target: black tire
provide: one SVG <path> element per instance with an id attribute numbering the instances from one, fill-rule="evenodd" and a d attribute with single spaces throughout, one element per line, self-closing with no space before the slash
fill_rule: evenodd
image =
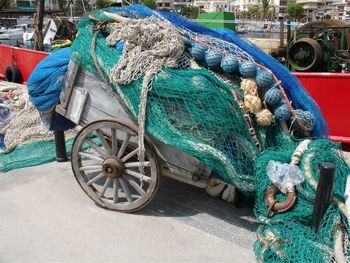
<path id="1" fill-rule="evenodd" d="M 19 69 L 15 66 L 9 66 L 6 68 L 5 75 L 5 80 L 9 82 L 20 83 L 24 82 L 23 81 L 23 78 L 21 73 Z"/>

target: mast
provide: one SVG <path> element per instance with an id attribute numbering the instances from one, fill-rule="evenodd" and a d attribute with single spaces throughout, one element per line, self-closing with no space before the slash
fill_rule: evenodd
<path id="1" fill-rule="evenodd" d="M 43 24 L 43 18 L 44 14 L 45 0 L 37 0 L 37 12 L 34 16 L 35 30 L 35 36 L 36 36 L 35 40 L 34 49 L 37 50 L 42 50 L 43 46 L 43 38 L 42 34 Z"/>

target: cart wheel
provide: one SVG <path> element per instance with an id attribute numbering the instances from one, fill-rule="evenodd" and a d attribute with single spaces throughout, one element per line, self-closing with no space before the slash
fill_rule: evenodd
<path id="1" fill-rule="evenodd" d="M 126 212 L 133 212 L 141 209 L 149 203 L 155 195 L 157 191 L 159 183 L 159 169 L 156 152 L 148 137 L 145 136 L 145 166 L 143 175 L 139 170 L 139 162 L 137 158 L 138 150 L 138 134 L 135 126 L 118 121 L 110 120 L 100 120 L 92 123 L 83 128 L 76 137 L 72 149 L 72 168 L 76 179 L 87 195 L 99 205 L 107 209 Z"/>

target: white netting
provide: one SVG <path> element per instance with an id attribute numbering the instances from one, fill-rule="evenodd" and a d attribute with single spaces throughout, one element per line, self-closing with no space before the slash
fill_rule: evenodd
<path id="1" fill-rule="evenodd" d="M 123 52 L 121 57 L 115 67 L 111 70 L 110 75 L 111 82 L 116 85 L 121 84 L 127 84 L 139 78 L 144 75 L 141 90 L 141 95 L 138 118 L 139 132 L 139 149 L 140 171 L 143 172 L 144 156 L 144 135 L 146 115 L 147 95 L 153 79 L 156 74 L 164 67 L 176 67 L 178 59 L 182 56 L 185 46 L 183 37 L 178 30 L 159 20 L 153 17 L 142 19 L 128 19 L 115 14 L 106 13 L 104 14 L 116 22 L 109 25 L 111 32 L 105 41 L 110 45 L 113 46 L 120 41 L 123 41 Z"/>

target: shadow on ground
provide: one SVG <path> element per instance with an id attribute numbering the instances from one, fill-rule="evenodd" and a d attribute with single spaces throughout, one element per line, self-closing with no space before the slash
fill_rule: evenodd
<path id="1" fill-rule="evenodd" d="M 200 230 L 231 242 L 231 241 L 240 245 L 251 249 L 256 237 L 256 232 L 258 225 L 252 211 L 253 207 L 252 202 L 244 203 L 240 203 L 238 208 L 233 203 L 228 203 L 218 198 L 212 198 L 202 189 L 167 178 L 163 177 L 158 193 L 152 202 L 144 209 L 137 213 L 144 215 L 170 217 L 197 228 Z"/>

